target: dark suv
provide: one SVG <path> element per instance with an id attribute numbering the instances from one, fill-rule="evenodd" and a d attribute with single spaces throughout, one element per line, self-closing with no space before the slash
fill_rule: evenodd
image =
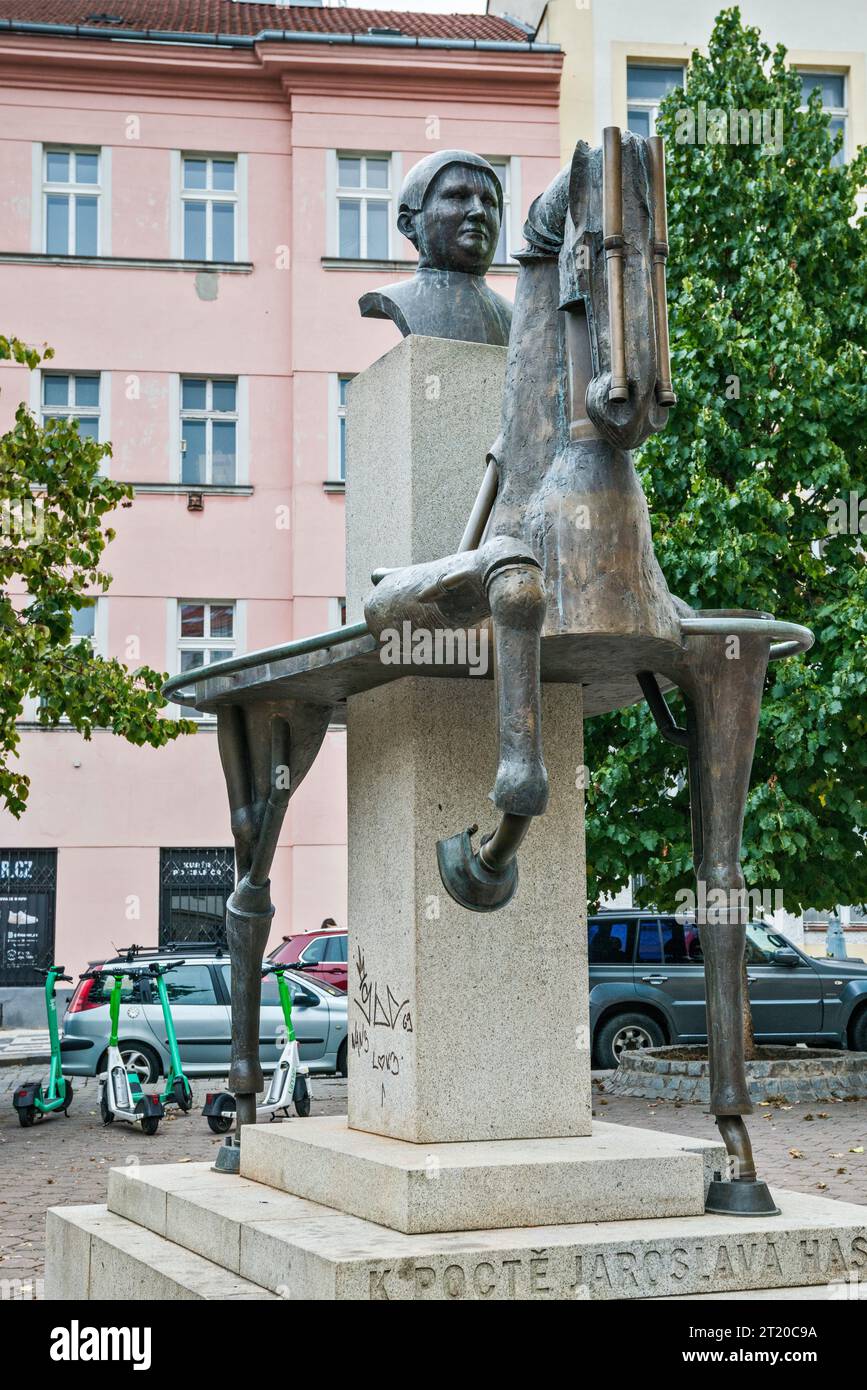
<path id="1" fill-rule="evenodd" d="M 616 1067 L 622 1050 L 674 1043 L 706 1042 L 705 982 L 698 930 L 688 919 L 650 911 L 609 909 L 591 917 L 588 924 L 589 948 L 590 1017 L 595 1065 L 602 1068 Z M 867 1051 L 867 963 L 813 959 L 767 925 L 752 923 L 747 930 L 746 956 L 754 1031 L 758 1041 L 766 1043 L 805 1043 Z"/>

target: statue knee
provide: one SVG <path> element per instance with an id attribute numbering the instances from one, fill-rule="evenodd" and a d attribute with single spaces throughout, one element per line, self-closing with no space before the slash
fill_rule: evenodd
<path id="1" fill-rule="evenodd" d="M 529 547 L 508 537 L 499 537 L 481 549 L 480 555 L 483 563 L 483 579 L 494 623 L 510 629 L 540 634 L 544 622 L 546 603 L 544 580 L 541 567 Z"/>

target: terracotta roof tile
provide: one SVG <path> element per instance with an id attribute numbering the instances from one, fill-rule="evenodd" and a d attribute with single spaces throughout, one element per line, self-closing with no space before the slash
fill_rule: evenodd
<path id="1" fill-rule="evenodd" d="M 372 28 L 398 29 L 404 36 L 440 39 L 474 39 L 515 42 L 526 41 L 526 33 L 497 16 L 468 14 L 427 14 L 398 11 L 298 5 L 283 6 L 245 2 L 241 0 L 0 0 L 0 20 L 122 29 L 251 36 L 268 29 L 285 31 L 330 34 L 365 34 Z"/>

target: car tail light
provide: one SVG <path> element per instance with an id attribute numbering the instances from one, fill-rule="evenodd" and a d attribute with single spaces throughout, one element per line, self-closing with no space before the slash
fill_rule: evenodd
<path id="1" fill-rule="evenodd" d="M 79 982 L 69 1002 L 66 1012 L 70 1014 L 81 1012 L 101 1006 L 105 1001 L 98 998 L 91 998 L 97 981 L 88 979 Z"/>

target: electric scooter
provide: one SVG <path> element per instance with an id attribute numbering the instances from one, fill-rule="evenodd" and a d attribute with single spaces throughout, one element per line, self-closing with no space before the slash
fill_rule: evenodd
<path id="1" fill-rule="evenodd" d="M 13 1102 L 21 1127 L 33 1126 L 36 1118 L 60 1111 L 66 1116 L 73 1097 L 72 1083 L 61 1074 L 61 1057 L 55 993 L 57 982 L 61 980 L 72 983 L 71 977 L 65 974 L 63 966 L 53 965 L 45 969 L 37 969 L 37 973 L 45 976 L 45 995 L 51 1053 L 50 1070 L 47 1085 L 37 1081 L 23 1083 L 14 1091 Z"/>
<path id="2" fill-rule="evenodd" d="M 97 980 L 109 976 L 113 977 L 110 998 L 110 1033 L 107 1070 L 100 1078 L 100 1111 L 104 1125 L 109 1125 L 117 1118 L 134 1125 L 138 1124 L 145 1135 L 151 1136 L 156 1133 L 165 1112 L 162 1102 L 157 1096 L 144 1094 L 138 1073 L 126 1069 L 119 1050 L 118 1039 L 121 997 L 124 977 L 140 977 L 148 973 L 143 969 L 131 969 L 127 964 L 86 971 L 80 978 Z"/>
<path id="3" fill-rule="evenodd" d="M 289 1108 L 293 1103 L 299 1117 L 307 1117 L 310 1113 L 312 1096 L 309 1079 L 309 1067 L 300 1063 L 298 1045 L 292 1022 L 292 1003 L 289 985 L 285 978 L 285 971 L 291 967 L 284 963 L 274 963 L 263 966 L 262 975 L 275 974 L 284 1018 L 286 1040 L 281 1055 L 272 1074 L 264 1100 L 256 1109 L 257 1120 L 266 1116 L 273 1120 L 280 1110 L 289 1118 Z M 235 1098 L 230 1092 L 207 1093 L 203 1112 L 213 1133 L 219 1134 L 227 1132 L 234 1121 L 236 1105 Z"/>
<path id="4" fill-rule="evenodd" d="M 162 1012 L 170 1058 L 170 1067 L 166 1080 L 166 1085 L 159 1098 L 163 1106 L 174 1103 L 184 1112 L 188 1112 L 193 1106 L 193 1096 L 191 1084 L 183 1071 L 165 980 L 166 972 L 186 963 L 182 959 L 161 965 L 156 962 L 149 962 L 146 973 L 155 983 Z"/>

